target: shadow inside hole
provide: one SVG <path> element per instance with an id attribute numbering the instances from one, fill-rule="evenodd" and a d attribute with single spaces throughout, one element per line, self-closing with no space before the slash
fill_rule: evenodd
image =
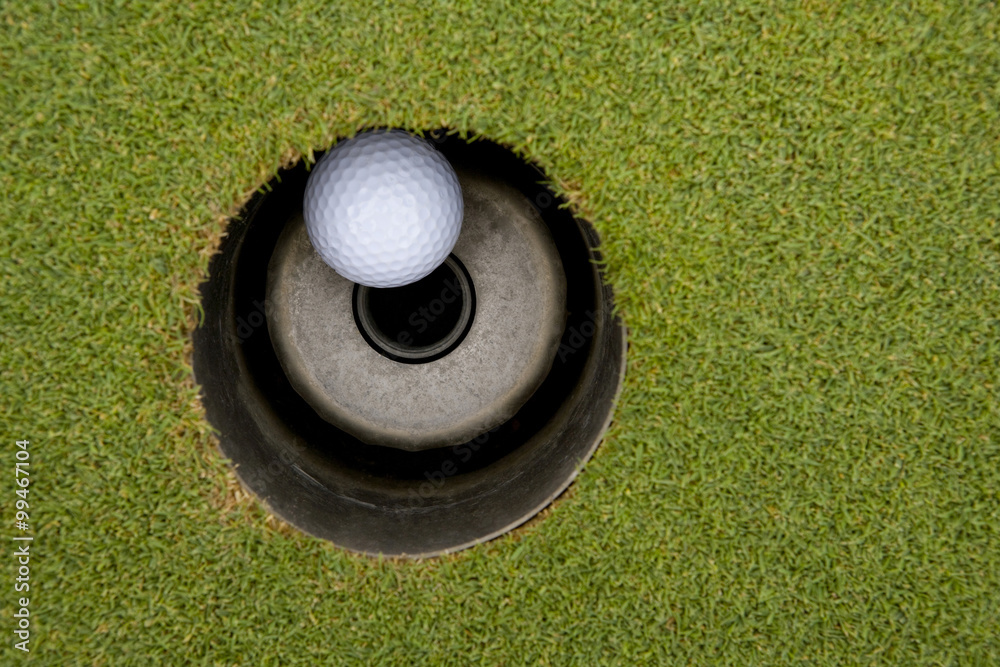
<path id="1" fill-rule="evenodd" d="M 475 316 L 475 289 L 469 272 L 455 255 L 450 255 L 443 264 L 426 277 L 412 284 L 391 288 L 372 288 L 356 284 L 351 297 L 354 319 L 359 332 L 370 347 L 389 359 L 402 363 L 427 363 L 442 358 L 457 348 L 465 338 L 472 326 Z"/>
<path id="2" fill-rule="evenodd" d="M 442 264 L 428 276 L 414 283 L 400 287 L 368 290 L 367 308 L 378 337 L 414 351 L 433 347 L 449 336 L 458 325 L 465 298 L 462 290 L 457 288 L 458 277 L 448 264 Z M 415 326 L 412 321 L 417 313 L 421 318 L 421 326 Z"/>

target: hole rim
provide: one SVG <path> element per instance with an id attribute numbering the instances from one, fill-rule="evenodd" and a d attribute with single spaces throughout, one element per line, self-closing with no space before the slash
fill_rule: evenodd
<path id="1" fill-rule="evenodd" d="M 615 306 L 612 286 L 606 282 L 599 233 L 587 219 L 573 215 L 566 200 L 553 192 L 542 169 L 510 147 L 488 139 L 447 134 L 437 147 L 451 159 L 473 158 L 485 172 L 510 175 L 512 184 L 538 209 L 551 232 L 563 226 L 569 253 L 578 245 L 581 255 L 573 260 L 589 267 L 575 284 L 587 304 L 592 304 L 599 331 L 579 348 L 568 338 L 574 319 L 568 318 L 563 340 L 568 345 L 566 366 L 574 366 L 567 395 L 541 399 L 552 406 L 545 423 L 525 424 L 523 413 L 462 446 L 419 452 L 392 450 L 391 459 L 381 457 L 388 448 L 368 445 L 340 431 L 332 439 L 325 431 L 316 439 L 282 416 L 319 417 L 295 412 L 305 404 L 296 394 L 273 395 L 272 384 L 287 384 L 287 379 L 268 376 L 278 363 L 258 365 L 258 356 L 272 345 L 265 325 L 247 339 L 236 327 L 235 318 L 249 309 L 264 288 L 259 272 L 247 272 L 246 265 L 268 260 L 252 252 L 251 238 L 276 240 L 289 209 L 278 193 L 303 185 L 309 167 L 302 163 L 281 171 L 233 217 L 201 287 L 204 318 L 195 332 L 194 368 L 208 419 L 218 433 L 218 446 L 246 490 L 273 512 L 302 531 L 349 551 L 376 557 L 426 558 L 451 553 L 494 539 L 529 521 L 569 488 L 603 440 L 616 412 L 627 366 L 628 331 Z M 428 497 L 415 496 L 419 485 L 432 483 L 426 471 L 445 471 L 442 462 L 481 442 L 468 464 L 461 458 L 461 471 Z M 329 465 L 333 456 L 332 478 L 311 467 Z M 547 395 L 547 381 L 534 396 Z M 345 484 L 330 485 L 343 472 Z"/>

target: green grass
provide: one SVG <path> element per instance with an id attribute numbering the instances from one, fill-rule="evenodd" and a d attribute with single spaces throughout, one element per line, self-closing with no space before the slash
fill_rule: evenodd
<path id="1" fill-rule="evenodd" d="M 32 439 L 32 654 L 12 650 L 13 585 L 0 582 L 0 662 L 61 665 L 522 664 L 994 664 L 1000 661 L 1000 10 L 992 2 L 834 3 L 530 3 L 502 6 L 411 4 L 386 11 L 363 2 L 315 3 L 3 3 L 0 7 L 0 447 L 3 581 L 12 581 L 13 440 Z M 281 165 L 368 125 L 451 127 L 507 143 L 544 166 L 561 192 L 598 227 L 631 342 L 625 388 L 609 436 L 573 487 L 543 518 L 508 536 L 453 556 L 421 562 L 381 562 L 346 553 L 280 525 L 242 493 L 214 444 L 191 377 L 188 342 L 200 283 L 227 216 Z"/>

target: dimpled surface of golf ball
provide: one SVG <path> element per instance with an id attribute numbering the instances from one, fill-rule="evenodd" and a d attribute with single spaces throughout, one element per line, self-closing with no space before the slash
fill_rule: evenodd
<path id="1" fill-rule="evenodd" d="M 363 133 L 338 144 L 318 161 L 308 179 L 305 191 L 303 215 L 309 239 L 323 261 L 346 279 L 371 287 L 397 287 L 415 282 L 428 275 L 445 261 L 458 239 L 463 215 L 463 200 L 457 175 L 446 158 L 425 140 L 400 130 Z"/>

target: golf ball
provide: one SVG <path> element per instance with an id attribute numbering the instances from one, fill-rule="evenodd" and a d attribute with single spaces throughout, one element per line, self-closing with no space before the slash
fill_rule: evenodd
<path id="1" fill-rule="evenodd" d="M 309 239 L 324 262 L 345 278 L 370 287 L 396 287 L 415 282 L 428 275 L 444 262 L 457 242 L 463 217 L 463 199 L 457 175 L 445 157 L 427 141 L 400 130 L 366 132 L 338 144 L 318 161 L 309 177 L 305 190 L 303 215 Z"/>

